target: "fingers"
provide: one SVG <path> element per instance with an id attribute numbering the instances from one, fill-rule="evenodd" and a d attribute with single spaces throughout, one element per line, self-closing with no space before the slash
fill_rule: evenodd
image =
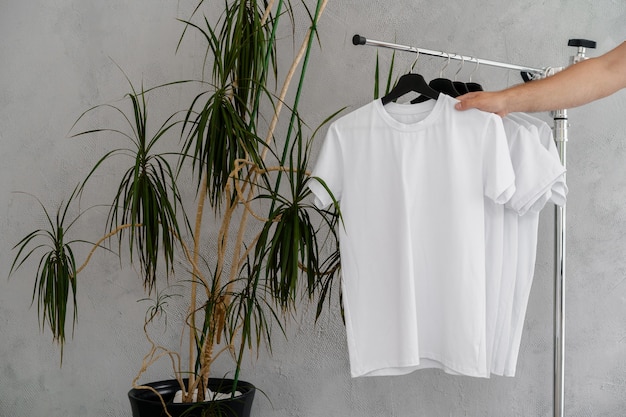
<path id="1" fill-rule="evenodd" d="M 481 91 L 479 92 L 471 92 L 461 96 L 457 97 L 458 103 L 455 104 L 455 109 L 460 110 L 477 109 L 482 111 L 494 113 L 503 117 L 508 114 L 506 102 L 506 98 L 501 93 Z"/>
<path id="2" fill-rule="evenodd" d="M 478 108 L 475 98 L 480 95 L 480 92 L 471 92 L 457 97 L 458 103 L 456 103 L 455 108 L 458 110 L 466 110 L 472 108 Z"/>

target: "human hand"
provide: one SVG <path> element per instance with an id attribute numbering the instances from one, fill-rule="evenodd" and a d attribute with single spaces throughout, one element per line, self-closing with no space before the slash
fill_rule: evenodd
<path id="1" fill-rule="evenodd" d="M 497 114 L 502 117 L 506 116 L 509 112 L 506 108 L 506 102 L 503 93 L 499 92 L 491 92 L 480 91 L 476 92 L 472 92 L 456 97 L 459 102 L 454 106 L 458 110 L 465 110 L 475 108 L 480 110 Z"/>

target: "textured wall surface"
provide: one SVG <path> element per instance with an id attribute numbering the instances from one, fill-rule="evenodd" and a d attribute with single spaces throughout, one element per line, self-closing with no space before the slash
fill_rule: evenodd
<path id="1" fill-rule="evenodd" d="M 182 26 L 175 19 L 187 17 L 193 1 L 4 0 L 0 2 L 0 236 L 0 276 L 7 276 L 14 253 L 11 249 L 23 235 L 44 223 L 35 200 L 12 191 L 30 192 L 48 204 L 62 201 L 91 166 L 102 149 L 96 139 L 68 139 L 68 132 L 77 116 L 92 105 L 119 100 L 128 89 L 117 63 L 137 86 L 143 81 L 148 86 L 177 79 L 197 77 L 202 57 L 189 46 L 174 53 Z M 553 217 L 549 208 L 542 215 L 537 265 L 516 377 L 485 380 L 449 376 L 437 371 L 422 371 L 401 377 L 350 379 L 344 329 L 335 303 L 316 325 L 311 322 L 312 312 L 305 311 L 288 326 L 288 342 L 277 336 L 272 357 L 262 350 L 258 361 L 248 361 L 242 374 L 266 393 L 257 397 L 253 414 L 260 417 L 383 416 L 550 416 L 552 407 L 552 301 Z M 538 67 L 566 65 L 573 50 L 567 47 L 567 39 L 578 37 L 598 40 L 597 55 L 615 46 L 626 31 L 626 5 L 623 1 L 545 0 L 534 2 L 503 2 L 498 0 L 398 1 L 330 0 L 320 26 L 321 47 L 315 51 L 301 109 L 304 118 L 314 126 L 339 107 L 356 108 L 371 99 L 374 63 L 377 52 L 384 65 L 389 63 L 392 52 L 351 45 L 354 33 L 377 39 Z M 566 416 L 624 416 L 626 410 L 626 90 L 611 97 L 570 112 L 568 234 Z M 29 273 L 0 279 L 0 417 L 130 416 L 126 393 L 148 346 L 140 330 L 145 307 L 135 301 L 144 296 L 132 270 L 121 269 L 113 258 L 100 254 L 80 281 L 78 301 L 80 313 L 74 339 L 67 343 L 63 367 L 59 367 L 59 349 L 50 342 L 49 332 L 39 333 L 35 307 L 29 308 L 33 283 Z M 520 82 L 518 73 L 481 67 L 472 77 L 488 89 L 498 89 Z M 442 65 L 441 59 L 422 57 L 416 67 L 427 79 L 436 77 Z M 171 377 L 168 363 L 162 362 L 145 374 L 145 381 Z M 184 93 L 172 93 L 171 109 L 186 105 Z M 408 69 L 414 56 L 398 54 L 396 64 Z M 95 241 L 102 230 L 81 225 Z M 227 363 L 217 363 L 217 373 L 229 371 Z M 445 74 L 451 76 L 459 64 L 452 64 Z M 467 77 L 472 68 L 464 68 L 458 78 Z M 286 41 L 284 48 L 289 53 L 293 45 Z M 296 15 L 296 22 L 306 22 L 304 16 Z M 168 114 L 170 107 L 153 111 Z"/>

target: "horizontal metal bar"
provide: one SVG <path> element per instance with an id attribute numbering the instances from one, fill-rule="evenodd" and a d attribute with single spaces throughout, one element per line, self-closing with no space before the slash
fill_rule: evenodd
<path id="1" fill-rule="evenodd" d="M 484 65 L 497 67 L 545 76 L 548 69 L 542 69 L 500 62 L 450 53 L 420 48 L 370 39 L 364 37 L 359 35 L 354 35 L 353 40 L 353 44 L 358 45 L 366 45 L 380 47 L 409 52 L 452 59 L 467 62 L 475 63 L 479 65 Z"/>

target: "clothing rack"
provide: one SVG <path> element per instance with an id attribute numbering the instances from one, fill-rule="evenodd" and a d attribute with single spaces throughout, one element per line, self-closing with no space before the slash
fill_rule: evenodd
<path id="1" fill-rule="evenodd" d="M 562 206 L 555 206 L 555 254 L 553 330 L 554 334 L 553 391 L 553 417 L 563 417 L 565 405 L 564 397 L 565 380 L 564 376 L 565 364 L 565 269 L 566 261 L 566 204 Z M 555 68 L 547 67 L 543 69 L 494 61 L 451 53 L 426 49 L 370 39 L 356 34 L 353 38 L 353 45 L 366 45 L 445 58 L 449 60 L 457 60 L 506 69 L 520 71 L 525 80 L 547 77 L 561 70 L 562 67 Z M 563 166 L 566 167 L 566 147 L 568 139 L 568 117 L 566 108 L 552 112 L 554 123 L 554 136 Z M 571 64 L 578 62 L 585 59 L 586 48 L 595 48 L 595 42 L 582 39 L 571 39 L 567 45 L 578 47 L 577 55 L 572 57 Z"/>

